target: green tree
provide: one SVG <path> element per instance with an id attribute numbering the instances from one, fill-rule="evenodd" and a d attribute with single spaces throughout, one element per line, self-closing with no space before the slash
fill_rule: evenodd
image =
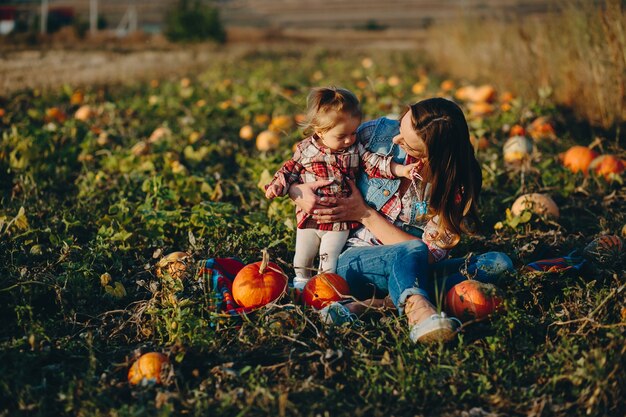
<path id="1" fill-rule="evenodd" d="M 176 8 L 170 10 L 166 17 L 166 25 L 165 34 L 168 39 L 175 42 L 198 41 L 209 39 L 222 43 L 226 40 L 226 34 L 217 9 L 200 0 L 180 0 Z"/>

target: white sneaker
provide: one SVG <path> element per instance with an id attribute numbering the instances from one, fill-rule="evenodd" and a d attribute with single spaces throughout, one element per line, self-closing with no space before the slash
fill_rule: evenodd
<path id="1" fill-rule="evenodd" d="M 310 279 L 311 278 L 294 277 L 293 282 L 293 288 L 300 290 L 303 290 L 306 284 Z"/>
<path id="2" fill-rule="evenodd" d="M 321 321 L 326 324 L 333 325 L 341 325 L 345 323 L 351 323 L 357 320 L 356 316 L 347 309 L 344 305 L 338 302 L 334 302 L 329 304 L 317 312 L 320 314 Z"/>
<path id="3" fill-rule="evenodd" d="M 457 318 L 451 317 L 453 318 L 447 317 L 445 313 L 441 311 L 441 313 L 433 315 L 419 323 L 412 326 L 410 332 L 410 339 L 415 343 L 447 342 L 453 339 L 457 335 L 457 330 L 461 323 Z"/>

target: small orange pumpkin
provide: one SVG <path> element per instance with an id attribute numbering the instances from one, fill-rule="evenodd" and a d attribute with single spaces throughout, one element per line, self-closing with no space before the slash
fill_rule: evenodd
<path id="1" fill-rule="evenodd" d="M 279 132 L 287 130 L 291 128 L 293 123 L 293 119 L 289 116 L 283 115 L 279 115 L 273 117 L 270 124 L 268 128 L 271 131 L 275 132 Z"/>
<path id="2" fill-rule="evenodd" d="M 480 136 L 480 138 L 476 138 L 476 136 L 472 134 L 470 136 L 470 142 L 471 142 L 474 149 L 483 150 L 487 149 L 490 145 L 490 143 L 488 139 L 484 136 Z"/>
<path id="3" fill-rule="evenodd" d="M 514 94 L 512 92 L 508 91 L 504 91 L 500 96 L 500 101 L 503 103 L 508 103 L 512 102 L 515 98 Z"/>
<path id="4" fill-rule="evenodd" d="M 287 285 L 287 277 L 278 265 L 269 261 L 269 255 L 265 249 L 263 252 L 263 260 L 246 266 L 239 271 L 233 281 L 232 290 L 232 294 L 235 301 L 239 306 L 249 309 L 253 309 L 262 307 L 276 300 L 286 291 Z"/>
<path id="5" fill-rule="evenodd" d="M 83 103 L 84 99 L 84 94 L 82 91 L 78 90 L 71 95 L 70 100 L 70 104 L 73 105 L 79 105 Z"/>
<path id="6" fill-rule="evenodd" d="M 135 361 L 128 371 L 128 380 L 130 384 L 135 385 L 141 383 L 144 379 L 150 382 L 161 383 L 161 373 L 163 366 L 169 362 L 166 355 L 156 352 L 150 352 L 144 354 Z"/>
<path id="7" fill-rule="evenodd" d="M 307 118 L 306 114 L 302 113 L 297 113 L 294 117 L 295 122 L 298 124 L 302 124 L 306 122 Z"/>
<path id="8" fill-rule="evenodd" d="M 526 135 L 526 131 L 523 126 L 519 124 L 515 124 L 510 128 L 509 133 L 509 137 L 518 136 L 524 136 Z"/>
<path id="9" fill-rule="evenodd" d="M 455 98 L 460 99 L 458 100 L 468 101 L 475 93 L 476 87 L 472 85 L 467 85 L 458 88 L 455 93 Z"/>
<path id="10" fill-rule="evenodd" d="M 492 284 L 485 283 L 475 280 L 466 280 L 456 285 L 447 292 L 446 299 L 446 308 L 449 315 L 459 318 L 462 322 L 474 319 L 484 319 L 498 310 L 502 303 L 502 299 L 498 293 L 498 289 Z"/>
<path id="11" fill-rule="evenodd" d="M 471 116 L 476 117 L 488 115 L 494 112 L 495 108 L 493 105 L 488 102 L 484 101 L 478 101 L 474 102 L 467 103 L 467 107 Z"/>
<path id="12" fill-rule="evenodd" d="M 51 122 L 55 121 L 59 123 L 63 123 L 67 118 L 67 114 L 57 107 L 52 107 L 47 109 L 46 110 L 44 120 L 47 122 Z"/>
<path id="13" fill-rule="evenodd" d="M 239 135 L 239 137 L 244 140 L 248 141 L 254 138 L 254 134 L 253 127 L 250 125 L 245 125 L 240 128 Z"/>
<path id="14" fill-rule="evenodd" d="M 440 89 L 444 92 L 448 92 L 454 89 L 455 87 L 455 83 L 453 80 L 447 79 L 443 81 L 442 81 L 440 85 Z"/>
<path id="15" fill-rule="evenodd" d="M 589 166 L 594 159 L 599 155 L 596 152 L 589 148 L 584 146 L 574 146 L 570 148 L 562 155 L 563 165 L 568 168 L 574 173 L 582 171 L 584 175 L 587 175 Z"/>
<path id="16" fill-rule="evenodd" d="M 75 113 L 74 118 L 78 120 L 85 121 L 89 120 L 89 119 L 95 115 L 95 111 L 94 110 L 91 106 L 87 105 L 81 105 L 83 106 L 79 107 Z"/>
<path id="17" fill-rule="evenodd" d="M 486 84 L 478 87 L 474 90 L 474 94 L 470 98 L 470 100 L 476 102 L 483 102 L 490 103 L 494 101 L 496 97 L 496 91 L 494 87 L 490 85 Z"/>
<path id="18" fill-rule="evenodd" d="M 601 155 L 596 158 L 590 163 L 589 168 L 591 170 L 597 175 L 601 175 L 607 180 L 611 179 L 615 175 L 619 175 L 626 170 L 626 162 L 620 159 L 613 155 Z"/>
<path id="19" fill-rule="evenodd" d="M 265 130 L 260 132 L 256 139 L 256 146 L 259 151 L 265 152 L 277 149 L 280 144 L 280 139 L 279 135 L 275 132 L 270 130 Z"/>
<path id="20" fill-rule="evenodd" d="M 552 123 L 550 119 L 546 116 L 537 117 L 529 126 L 527 130 L 529 135 L 531 136 L 533 140 L 538 141 L 546 139 L 554 140 L 556 137 L 555 131 Z"/>
<path id="21" fill-rule="evenodd" d="M 187 252 L 174 252 L 167 255 L 160 259 L 157 265 L 156 271 L 157 277 L 162 278 L 166 272 L 174 279 L 183 279 L 188 269 L 189 262 L 191 261 L 191 257 Z"/>
<path id="22" fill-rule="evenodd" d="M 303 290 L 302 299 L 305 305 L 311 306 L 316 309 L 320 309 L 329 304 L 342 298 L 342 296 L 349 294 L 349 286 L 345 279 L 339 275 L 334 273 L 322 273 L 315 276 L 308 281 Z"/>

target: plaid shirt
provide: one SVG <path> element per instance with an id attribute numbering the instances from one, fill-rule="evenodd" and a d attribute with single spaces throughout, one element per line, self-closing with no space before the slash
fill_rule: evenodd
<path id="1" fill-rule="evenodd" d="M 278 170 L 269 184 L 265 186 L 267 199 L 287 195 L 290 186 L 295 183 L 308 183 L 320 180 L 334 180 L 327 186 L 318 188 L 317 192 L 318 196 L 347 197 L 351 191 L 345 180 L 349 179 L 354 180 L 361 166 L 370 177 L 395 178 L 391 172 L 391 156 L 386 156 L 367 151 L 363 145 L 358 142 L 341 152 L 333 152 L 327 147 L 323 145 L 317 136 L 313 135 L 297 144 L 293 157 L 289 160 Z M 323 230 L 340 231 L 354 229 L 362 225 L 357 222 L 343 222 L 320 224 L 297 206 L 296 211 L 297 227 L 301 229 L 309 228 Z"/>
<path id="2" fill-rule="evenodd" d="M 408 224 L 423 230 L 422 240 L 428 247 L 436 261 L 444 259 L 448 256 L 450 250 L 439 247 L 438 243 L 448 247 L 454 240 L 454 234 L 446 229 L 441 235 L 437 233 L 438 227 L 438 216 L 433 217 L 425 215 L 417 218 L 411 218 L 411 205 L 417 202 L 428 202 L 430 195 L 430 186 L 426 185 L 423 196 L 421 191 L 423 179 L 419 173 L 419 169 L 414 169 L 413 178 L 413 185 L 406 190 L 402 196 L 398 190 L 378 211 L 397 227 L 402 229 L 404 225 Z M 380 241 L 364 226 L 352 231 L 347 246 L 357 246 L 380 245 Z M 377 124 L 377 119 L 363 123 L 360 127 L 357 134 L 357 143 L 367 147 Z M 407 154 L 404 164 L 416 163 L 416 159 Z M 460 203 L 460 192 L 455 198 Z"/>

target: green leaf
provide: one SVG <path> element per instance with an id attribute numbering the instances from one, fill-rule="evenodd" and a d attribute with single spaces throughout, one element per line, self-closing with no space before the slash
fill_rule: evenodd
<path id="1" fill-rule="evenodd" d="M 519 218 L 519 223 L 526 223 L 530 221 L 532 217 L 532 212 L 528 211 L 524 211 Z"/>

